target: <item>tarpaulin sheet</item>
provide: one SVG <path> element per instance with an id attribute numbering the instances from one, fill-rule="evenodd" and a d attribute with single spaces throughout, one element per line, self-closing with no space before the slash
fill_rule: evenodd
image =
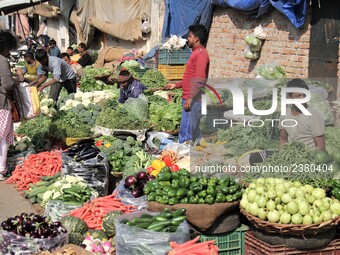
<path id="1" fill-rule="evenodd" d="M 213 0 L 213 4 L 224 7 L 231 7 L 242 11 L 248 16 L 253 18 L 257 18 L 266 13 L 271 6 L 270 0 Z"/>
<path id="2" fill-rule="evenodd" d="M 255 18 L 257 18 L 264 14 L 268 11 L 270 6 L 274 6 L 275 8 L 286 16 L 295 27 L 300 28 L 305 23 L 305 19 L 307 6 L 307 0 L 297 0 L 293 1 L 281 0 L 212 0 L 213 4 L 220 6 L 231 7 L 242 11 L 248 16 Z"/>
<path id="3" fill-rule="evenodd" d="M 131 41 L 135 41 L 143 37 L 140 29 L 142 22 L 142 18 L 149 18 L 151 11 L 151 0 L 103 0 L 99 1 L 85 0 L 78 0 L 76 6 L 78 23 L 81 30 L 77 33 L 81 32 L 86 44 L 90 42 L 91 29 L 94 27 L 117 38 Z M 70 21 L 74 23 L 74 17 Z"/>
<path id="4" fill-rule="evenodd" d="M 211 24 L 212 19 L 213 7 L 211 0 L 193 0 L 189 1 L 177 0 L 165 0 L 165 14 L 162 35 L 163 40 L 170 37 L 173 35 L 184 37 L 188 34 L 188 27 L 193 24 L 200 24 L 204 25 L 207 29 L 209 31 Z"/>
<path id="5" fill-rule="evenodd" d="M 275 0 L 270 0 L 271 4 L 278 10 L 286 16 L 287 16 L 291 23 L 297 28 L 299 28 L 303 26 L 305 22 L 305 19 L 307 11 L 307 1 L 305 0 L 286 1 L 280 0 L 281 1 Z"/>
<path id="6" fill-rule="evenodd" d="M 20 10 L 19 13 L 21 14 L 30 15 L 34 14 L 42 16 L 48 18 L 56 17 L 57 16 L 61 13 L 59 8 L 57 7 L 46 4 L 40 4 L 35 6 Z"/>

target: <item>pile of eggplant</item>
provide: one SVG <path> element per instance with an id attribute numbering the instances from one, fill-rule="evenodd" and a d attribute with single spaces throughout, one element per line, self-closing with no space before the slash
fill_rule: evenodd
<path id="1" fill-rule="evenodd" d="M 69 147 L 67 151 L 63 153 L 68 156 L 73 158 L 74 160 L 78 162 L 86 160 L 93 158 L 96 158 L 98 154 L 101 151 L 95 145 L 95 140 L 92 138 L 88 138 L 90 139 L 86 139 L 80 140 L 75 144 Z"/>

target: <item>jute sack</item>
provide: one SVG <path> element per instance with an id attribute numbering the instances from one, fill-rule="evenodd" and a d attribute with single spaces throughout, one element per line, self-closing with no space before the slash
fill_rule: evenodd
<path id="1" fill-rule="evenodd" d="M 183 204 L 169 205 L 165 205 L 155 202 L 148 202 L 148 206 L 147 209 L 152 212 L 159 212 L 168 207 L 171 210 L 176 210 L 181 208 L 185 208 L 186 210 L 187 221 L 189 222 L 197 228 L 202 231 L 208 230 L 221 215 L 229 213 L 235 211 L 239 209 L 239 200 L 231 203 L 218 203 L 210 205 L 208 204 Z"/>

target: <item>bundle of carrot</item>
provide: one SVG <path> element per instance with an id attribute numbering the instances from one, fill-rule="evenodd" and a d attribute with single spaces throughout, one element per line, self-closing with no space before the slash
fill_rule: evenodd
<path id="1" fill-rule="evenodd" d="M 120 211 L 123 213 L 128 213 L 136 211 L 136 206 L 127 205 L 123 204 L 119 198 L 116 198 L 117 193 L 112 193 L 114 194 L 110 195 L 93 199 L 91 202 L 87 202 L 80 208 L 74 210 L 70 212 L 70 215 L 77 217 L 85 221 L 90 229 L 102 230 L 102 221 L 104 217 L 108 212 L 113 211 Z"/>
<path id="2" fill-rule="evenodd" d="M 199 243 L 196 243 L 200 240 L 200 236 L 198 236 L 194 239 L 189 241 L 182 244 L 179 244 L 175 242 L 170 242 L 170 245 L 173 249 L 167 254 L 170 255 L 218 255 L 218 247 L 214 244 L 215 240 L 207 241 Z"/>
<path id="3" fill-rule="evenodd" d="M 61 171 L 62 162 L 61 155 L 59 151 L 53 151 L 49 152 L 43 152 L 36 154 L 32 154 L 28 156 L 26 160 L 25 159 L 21 165 L 17 165 L 11 176 L 7 179 L 6 183 L 8 184 L 15 183 L 18 190 L 25 190 L 29 189 L 29 184 L 32 183 L 34 184 L 38 182 L 42 176 L 54 176 L 56 173 Z"/>

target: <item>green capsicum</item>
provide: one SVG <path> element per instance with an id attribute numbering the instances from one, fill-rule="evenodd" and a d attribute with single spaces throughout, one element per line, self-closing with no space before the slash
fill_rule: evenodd
<path id="1" fill-rule="evenodd" d="M 171 169 L 170 168 L 165 166 L 166 167 L 161 168 L 160 174 L 161 173 L 169 173 L 170 175 L 170 179 L 171 177 Z M 158 174 L 157 177 L 158 179 Z"/>
<path id="2" fill-rule="evenodd" d="M 171 189 L 173 190 L 168 191 L 167 195 L 171 198 L 173 197 L 177 197 L 177 191 L 175 189 Z"/>
<path id="3" fill-rule="evenodd" d="M 205 199 L 203 198 L 199 198 L 198 200 L 198 204 L 205 204 Z"/>
<path id="4" fill-rule="evenodd" d="M 184 188 L 188 188 L 190 184 L 190 181 L 188 177 L 184 176 L 182 176 L 179 181 L 179 183 L 180 187 Z"/>
<path id="5" fill-rule="evenodd" d="M 198 199 L 200 199 L 196 196 L 193 196 L 189 197 L 189 204 L 197 204 L 198 203 Z"/>
<path id="6" fill-rule="evenodd" d="M 207 190 L 207 194 L 210 195 L 212 195 L 214 198 L 216 195 L 216 191 L 213 187 L 209 186 L 211 187 L 208 186 Z"/>
<path id="7" fill-rule="evenodd" d="M 163 195 L 162 198 L 163 202 L 162 200 L 162 204 L 168 204 L 169 202 L 169 197 L 167 195 Z"/>
<path id="8" fill-rule="evenodd" d="M 177 198 L 180 199 L 186 197 L 187 193 L 187 190 L 184 188 L 179 188 L 181 189 L 177 190 Z"/>
<path id="9" fill-rule="evenodd" d="M 172 180 L 171 187 L 174 189 L 179 189 L 180 188 L 179 181 L 178 179 L 174 179 L 176 180 Z"/>
<path id="10" fill-rule="evenodd" d="M 230 186 L 229 189 L 229 194 L 233 195 L 234 194 L 236 193 L 237 189 L 237 187 L 235 186 Z"/>
<path id="11" fill-rule="evenodd" d="M 228 195 L 230 193 L 229 189 L 230 188 L 226 186 L 222 186 L 220 189 L 220 190 L 224 195 Z"/>
<path id="12" fill-rule="evenodd" d="M 224 203 L 226 199 L 225 195 L 221 193 L 218 193 L 216 196 L 216 203 Z"/>
<path id="13" fill-rule="evenodd" d="M 199 179 L 199 183 L 201 184 L 203 188 L 206 188 L 208 185 L 208 179 L 205 177 L 203 177 Z"/>
<path id="14" fill-rule="evenodd" d="M 171 175 L 172 180 L 175 180 L 180 179 L 180 175 L 179 172 L 172 172 Z"/>
<path id="15" fill-rule="evenodd" d="M 211 195 L 207 195 L 205 198 L 205 202 L 208 204 L 213 204 L 215 202 L 215 198 Z"/>
<path id="16" fill-rule="evenodd" d="M 189 203 L 189 199 L 186 197 L 185 197 L 181 199 L 180 202 L 182 204 L 188 204 Z"/>
<path id="17" fill-rule="evenodd" d="M 186 169 L 180 169 L 178 172 L 182 178 L 183 176 L 190 177 L 191 176 L 189 171 Z"/>
<path id="18" fill-rule="evenodd" d="M 189 187 L 190 189 L 191 190 L 196 193 L 200 192 L 203 188 L 201 183 L 197 182 L 192 182 Z"/>
<path id="19" fill-rule="evenodd" d="M 199 178 L 196 176 L 191 176 L 190 178 L 190 182 L 193 183 L 197 182 Z"/>
<path id="20" fill-rule="evenodd" d="M 189 198 L 195 195 L 194 191 L 193 190 L 189 190 L 187 194 L 187 198 L 188 196 Z"/>
<path id="21" fill-rule="evenodd" d="M 163 172 L 161 171 L 157 176 L 158 181 L 170 181 L 171 179 L 171 173 L 167 172 Z"/>
<path id="22" fill-rule="evenodd" d="M 156 194 L 152 192 L 153 193 L 151 193 L 147 196 L 147 200 L 150 201 L 155 201 L 156 199 Z"/>
<path id="23" fill-rule="evenodd" d="M 204 198 L 208 195 L 207 194 L 206 190 L 203 190 L 199 192 L 198 195 L 199 198 Z"/>
<path id="24" fill-rule="evenodd" d="M 170 198 L 168 202 L 170 206 L 171 205 L 178 204 L 178 202 L 179 202 L 177 198 Z"/>
<path id="25" fill-rule="evenodd" d="M 227 195 L 226 198 L 226 202 L 232 202 L 233 200 L 233 196 L 231 195 Z"/>
<path id="26" fill-rule="evenodd" d="M 157 195 L 156 198 L 155 202 L 156 201 L 158 203 L 162 203 L 163 202 L 162 197 L 161 195 Z"/>
<path id="27" fill-rule="evenodd" d="M 230 181 L 229 177 L 225 176 L 222 177 L 222 178 L 218 180 L 218 185 L 225 186 L 229 186 Z"/>
<path id="28" fill-rule="evenodd" d="M 143 190 L 146 195 L 148 195 L 151 191 L 149 187 L 147 186 L 145 186 Z"/>
<path id="29" fill-rule="evenodd" d="M 159 181 L 158 185 L 159 185 L 160 188 L 169 187 L 171 187 L 171 185 L 170 181 Z"/>

